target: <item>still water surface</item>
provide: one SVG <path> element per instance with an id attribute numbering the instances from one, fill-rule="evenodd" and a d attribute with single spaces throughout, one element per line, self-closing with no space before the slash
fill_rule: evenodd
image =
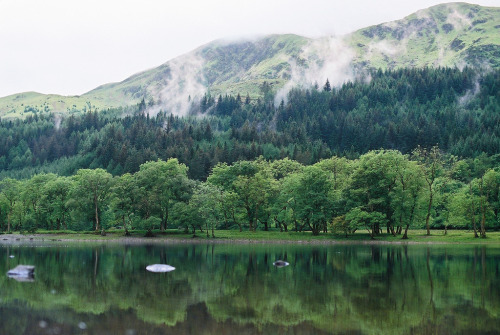
<path id="1" fill-rule="evenodd" d="M 500 248 L 479 246 L 432 246 L 342 245 L 330 246 L 182 244 L 130 246 L 124 245 L 37 245 L 28 246 L 0 246 L 0 327 L 0 334 L 121 334 L 128 335 L 151 334 L 500 334 Z M 36 265 L 34 282 L 19 282 L 6 276 L 5 272 L 19 264 Z M 146 265 L 162 262 L 176 267 L 175 271 L 167 273 L 150 273 L 145 270 Z M 273 262 L 279 258 L 291 264 L 282 268 L 273 267 Z"/>

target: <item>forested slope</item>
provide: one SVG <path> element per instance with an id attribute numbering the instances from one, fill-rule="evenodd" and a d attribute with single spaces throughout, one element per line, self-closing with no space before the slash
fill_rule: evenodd
<path id="1" fill-rule="evenodd" d="M 260 87 L 264 98 L 252 103 L 247 97 L 233 96 L 204 97 L 199 104 L 192 105 L 190 116 L 182 118 L 161 112 L 149 116 L 145 102 L 130 108 L 112 110 L 106 113 L 87 112 L 62 119 L 41 113 L 23 120 L 0 121 L 0 176 L 28 177 L 38 172 L 55 172 L 62 175 L 70 175 L 80 168 L 103 168 L 115 175 L 138 171 L 139 165 L 147 161 L 174 157 L 189 167 L 189 177 L 203 181 L 217 162 L 232 163 L 239 160 L 251 160 L 261 156 L 272 160 L 288 157 L 304 164 L 311 164 L 334 155 L 354 158 L 373 149 L 395 149 L 407 154 L 418 146 L 429 147 L 437 145 L 446 153 L 461 157 L 475 157 L 483 153 L 491 156 L 500 152 L 500 71 L 483 72 L 468 68 L 463 70 L 443 68 L 425 69 L 373 71 L 368 77 L 333 88 L 328 85 L 310 89 L 294 89 L 276 108 L 271 88 L 265 84 Z"/>
<path id="2" fill-rule="evenodd" d="M 483 73 L 476 69 L 423 68 L 371 72 L 367 76 L 333 89 L 329 83 L 309 89 L 293 89 L 277 107 L 271 86 L 264 82 L 260 87 L 263 98 L 255 101 L 239 96 L 204 96 L 199 103 L 191 103 L 189 116 L 183 118 L 160 112 L 153 116 L 144 101 L 137 106 L 100 113 L 90 111 L 63 119 L 44 113 L 17 120 L 0 121 L 0 231 L 72 228 L 78 230 L 100 229 L 117 225 L 149 229 L 182 227 L 186 229 L 255 229 L 309 230 L 316 234 L 333 230 L 347 235 L 364 228 L 373 236 L 385 231 L 394 235 L 405 235 L 408 227 L 456 227 L 474 229 L 474 234 L 485 236 L 487 229 L 499 229 L 500 215 L 500 70 Z"/>

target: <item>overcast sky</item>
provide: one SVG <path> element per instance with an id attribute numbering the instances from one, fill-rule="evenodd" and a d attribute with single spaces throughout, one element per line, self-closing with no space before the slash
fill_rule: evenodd
<path id="1" fill-rule="evenodd" d="M 363 27 L 402 18 L 418 10 L 446 1 L 432 0 L 263 0 L 20 0 L 0 0 L 0 97 L 26 91 L 72 95 L 82 94 L 104 83 L 120 81 L 135 73 L 154 67 L 213 40 L 223 38 L 234 38 L 276 33 L 293 33 L 310 37 L 326 35 L 342 35 Z M 477 0 L 473 3 L 489 6 L 500 6 L 500 0 Z"/>

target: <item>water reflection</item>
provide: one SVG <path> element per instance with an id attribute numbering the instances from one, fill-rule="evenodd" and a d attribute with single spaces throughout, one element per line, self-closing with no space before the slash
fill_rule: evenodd
<path id="1" fill-rule="evenodd" d="M 32 264 L 36 266 L 36 282 L 20 283 L 4 276 L 0 278 L 0 334 L 201 334 L 323 334 L 429 334 L 483 334 L 500 332 L 500 278 L 499 273 L 500 249 L 479 246 L 467 247 L 448 246 L 444 247 L 353 245 L 349 246 L 229 245 L 198 245 L 59 247 L 0 247 L 0 270 L 4 273 L 18 264 Z M 151 273 L 145 270 L 146 265 L 156 263 L 173 265 L 177 270 L 167 273 Z M 290 265 L 279 268 L 272 264 L 278 259 Z"/>

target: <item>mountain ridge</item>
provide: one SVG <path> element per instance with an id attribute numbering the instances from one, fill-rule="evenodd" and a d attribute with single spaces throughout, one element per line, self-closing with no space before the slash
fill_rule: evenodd
<path id="1" fill-rule="evenodd" d="M 486 68 L 500 68 L 500 7 L 485 7 L 459 2 L 442 4 L 420 10 L 401 19 L 367 27 L 341 37 L 310 38 L 292 34 L 275 34 L 253 39 L 238 41 L 220 39 L 203 45 L 188 53 L 168 61 L 160 66 L 134 74 L 120 82 L 105 84 L 79 96 L 42 95 L 33 91 L 11 95 L 0 99 L 0 115 L 3 119 L 23 117 L 37 112 L 76 113 L 90 109 L 99 110 L 137 104 L 143 99 L 152 111 L 165 110 L 182 116 L 189 108 L 190 102 L 207 94 L 214 96 L 221 94 L 246 95 L 256 98 L 262 95 L 260 88 L 266 81 L 279 99 L 286 97 L 287 90 L 295 86 L 307 86 L 316 82 L 322 85 L 327 78 L 334 85 L 339 85 L 348 80 L 354 80 L 362 70 L 377 68 L 390 69 L 405 67 L 449 67 L 478 66 Z"/>

